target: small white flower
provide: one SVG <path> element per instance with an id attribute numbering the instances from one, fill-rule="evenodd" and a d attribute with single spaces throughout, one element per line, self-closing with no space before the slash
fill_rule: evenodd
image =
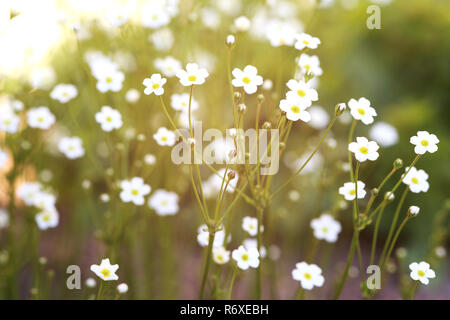
<path id="1" fill-rule="evenodd" d="M 7 162 L 9 157 L 7 152 L 4 151 L 0 149 L 0 169 L 2 169 L 5 165 Z"/>
<path id="2" fill-rule="evenodd" d="M 209 233 L 208 228 L 205 223 L 198 228 L 197 240 L 200 246 L 204 247 L 208 246 L 209 242 Z M 218 231 L 216 231 L 214 240 L 213 244 L 213 248 L 223 247 L 224 245 L 226 233 L 224 227 L 223 229 L 223 225 Z"/>
<path id="3" fill-rule="evenodd" d="M 326 128 L 330 121 L 330 117 L 329 115 L 322 107 L 318 106 L 311 106 L 311 107 L 307 109 L 311 116 L 311 121 L 308 122 L 308 125 L 317 130 L 320 130 Z"/>
<path id="4" fill-rule="evenodd" d="M 343 195 L 345 199 L 351 201 L 355 199 L 356 191 L 355 187 L 355 183 L 351 182 L 346 182 L 343 186 L 339 188 L 339 194 Z M 357 185 L 358 188 L 357 193 L 358 199 L 362 199 L 366 196 L 366 191 L 364 190 L 365 184 L 361 181 L 358 180 Z"/>
<path id="5" fill-rule="evenodd" d="M 33 128 L 46 129 L 50 128 L 50 127 L 55 121 L 55 117 L 50 111 L 47 107 L 43 106 L 31 109 L 27 112 L 27 121 L 29 126 Z"/>
<path id="6" fill-rule="evenodd" d="M 143 84 L 146 88 L 145 87 L 144 94 L 149 95 L 153 93 L 158 96 L 163 95 L 164 91 L 163 85 L 165 84 L 167 80 L 166 78 L 162 78 L 160 74 L 158 73 L 156 74 L 152 74 L 150 78 L 146 78 L 143 80 Z"/>
<path id="7" fill-rule="evenodd" d="M 249 238 L 250 239 L 246 239 L 243 241 L 243 245 L 246 249 L 255 248 L 257 249 L 258 245 L 257 239 Z M 260 255 L 261 258 L 265 258 L 267 254 L 267 251 L 265 247 L 263 246 L 261 246 L 259 251 Z"/>
<path id="8" fill-rule="evenodd" d="M 247 65 L 243 70 L 236 68 L 232 72 L 233 76 L 236 78 L 232 80 L 232 85 L 235 87 L 243 87 L 247 94 L 252 94 L 256 92 L 258 86 L 263 84 L 263 77 L 257 74 L 257 68 L 251 65 Z"/>
<path id="9" fill-rule="evenodd" d="M 180 61 L 170 56 L 167 56 L 167 57 L 163 59 L 159 58 L 156 59 L 154 63 L 155 68 L 162 72 L 163 74 L 164 75 L 168 77 L 172 77 L 176 75 L 176 72 L 182 68 Z"/>
<path id="10" fill-rule="evenodd" d="M 155 210 L 157 215 L 163 216 L 170 215 L 174 215 L 179 211 L 178 202 L 179 198 L 177 194 L 173 192 L 169 192 L 162 189 L 160 189 L 155 191 L 155 192 L 149 199 L 148 203 L 149 207 Z"/>
<path id="11" fill-rule="evenodd" d="M 94 264 L 90 266 L 90 270 L 95 273 L 98 277 L 105 281 L 118 280 L 118 276 L 114 273 L 119 269 L 119 264 L 111 265 L 109 258 L 105 258 L 107 259 L 102 259 L 101 264 L 99 265 Z"/>
<path id="12" fill-rule="evenodd" d="M 304 107 L 310 107 L 313 101 L 318 101 L 318 94 L 316 90 L 310 87 L 309 83 L 305 83 L 304 81 L 297 81 L 292 79 L 287 82 L 287 87 L 291 90 L 286 95 L 287 99 L 292 99 L 296 98 L 299 99 Z"/>
<path id="13" fill-rule="evenodd" d="M 230 259 L 230 251 L 227 250 L 223 247 L 215 247 L 217 248 L 213 248 L 212 255 L 213 253 L 213 259 L 215 263 L 220 264 L 226 264 Z"/>
<path id="14" fill-rule="evenodd" d="M 256 236 L 258 232 L 258 222 L 257 218 L 255 218 L 247 216 L 243 218 L 242 225 L 243 230 L 249 233 L 251 237 L 252 236 Z M 263 226 L 261 226 L 261 229 L 263 229 Z"/>
<path id="15" fill-rule="evenodd" d="M 422 169 L 418 170 L 414 167 L 413 166 L 405 177 L 404 173 L 402 182 L 409 186 L 409 189 L 414 193 L 427 192 L 429 188 L 429 183 L 427 182 L 429 175 L 423 170 Z M 406 167 L 404 172 L 408 171 L 408 167 Z"/>
<path id="16" fill-rule="evenodd" d="M 266 30 L 267 28 L 266 36 L 270 42 L 271 46 L 278 47 L 285 45 L 286 46 L 290 46 L 294 45 L 295 41 L 296 33 L 295 28 L 288 23 L 279 21 L 272 21 L 267 25 Z"/>
<path id="17" fill-rule="evenodd" d="M 175 41 L 174 36 L 170 28 L 164 28 L 158 30 L 150 35 L 149 35 L 148 39 L 153 45 L 157 50 L 164 51 L 169 51 L 172 47 Z"/>
<path id="18" fill-rule="evenodd" d="M 415 146 L 414 150 L 416 154 L 423 154 L 427 152 L 433 153 L 437 151 L 438 150 L 437 143 L 439 143 L 439 139 L 433 134 L 431 134 L 426 131 L 418 131 L 416 136 L 411 137 L 410 140 L 411 144 L 414 144 Z"/>
<path id="19" fill-rule="evenodd" d="M 374 161 L 379 157 L 378 151 L 379 147 L 377 143 L 373 141 L 368 141 L 368 139 L 364 137 L 357 137 L 355 142 L 351 142 L 348 147 L 348 150 L 354 153 L 355 157 L 359 162 L 363 162 L 367 160 Z"/>
<path id="20" fill-rule="evenodd" d="M 130 180 L 123 180 L 120 184 L 121 190 L 120 197 L 122 201 L 127 203 L 131 202 L 139 206 L 144 204 L 144 196 L 150 193 L 151 189 L 150 185 L 145 184 L 143 179 L 139 177 L 135 177 Z"/>
<path id="21" fill-rule="evenodd" d="M 94 288 L 96 286 L 96 282 L 95 279 L 94 279 L 90 277 L 88 278 L 87 278 L 85 282 L 86 286 L 90 288 Z"/>
<path id="22" fill-rule="evenodd" d="M 113 130 L 113 129 L 117 129 L 121 128 L 123 123 L 122 121 L 122 117 L 119 111 L 114 109 L 109 106 L 102 106 L 101 111 L 95 114 L 95 118 L 96 122 L 100 124 L 103 131 L 109 132 Z"/>
<path id="23" fill-rule="evenodd" d="M 206 78 L 210 75 L 209 74 L 207 70 L 198 66 L 198 64 L 194 63 L 188 63 L 186 66 L 186 70 L 181 69 L 176 72 L 176 76 L 178 77 L 180 82 L 183 86 L 200 85 L 204 83 Z"/>
<path id="24" fill-rule="evenodd" d="M 242 245 L 237 249 L 233 250 L 232 254 L 232 258 L 237 262 L 237 266 L 241 269 L 246 271 L 249 267 L 256 268 L 258 267 L 260 262 L 259 259 L 259 253 L 257 249 L 255 248 L 251 248 L 247 249 Z"/>
<path id="25" fill-rule="evenodd" d="M 44 211 L 56 211 L 55 205 L 56 203 L 56 199 L 55 195 L 45 191 L 38 191 L 33 198 L 32 205 Z"/>
<path id="26" fill-rule="evenodd" d="M 286 117 L 288 120 L 295 121 L 301 120 L 305 122 L 309 122 L 311 120 L 311 116 L 306 107 L 302 99 L 296 96 L 291 96 L 287 99 L 281 99 L 279 106 L 282 111 L 286 112 Z"/>
<path id="27" fill-rule="evenodd" d="M 153 136 L 153 137 L 158 144 L 162 146 L 172 146 L 175 144 L 176 140 L 176 134 L 172 131 L 171 131 L 164 127 L 160 127 L 157 131 Z"/>
<path id="28" fill-rule="evenodd" d="M 85 152 L 84 149 L 82 145 L 82 140 L 78 137 L 62 137 L 59 142 L 58 147 L 61 152 L 68 158 L 70 159 L 74 159 L 79 158 L 83 156 Z"/>
<path id="29" fill-rule="evenodd" d="M 4 209 L 0 209 L 0 229 L 3 229 L 8 227 L 9 225 L 9 216 L 8 212 Z"/>
<path id="30" fill-rule="evenodd" d="M 410 276 L 413 280 L 418 280 L 422 283 L 426 285 L 430 284 L 429 283 L 429 279 L 431 278 L 435 278 L 436 276 L 434 270 L 431 269 L 429 264 L 423 261 L 419 263 L 415 262 L 410 264 L 409 267 L 411 271 Z"/>
<path id="31" fill-rule="evenodd" d="M 296 36 L 295 48 L 299 50 L 302 50 L 306 48 L 315 49 L 318 47 L 321 42 L 319 38 L 311 36 L 311 35 L 304 33 L 303 33 Z"/>
<path id="32" fill-rule="evenodd" d="M 310 56 L 306 54 L 301 54 L 300 58 L 299 59 L 298 64 L 304 74 L 308 73 L 312 73 L 314 76 L 318 76 L 322 75 L 323 71 L 320 67 L 320 62 L 318 57 L 314 55 L 315 56 Z"/>
<path id="33" fill-rule="evenodd" d="M 122 88 L 122 84 L 125 78 L 124 73 L 116 69 L 112 68 L 104 68 L 97 76 L 97 82 L 96 87 L 100 92 L 104 93 L 110 91 L 115 92 L 119 92 Z"/>
<path id="34" fill-rule="evenodd" d="M 78 95 L 78 91 L 76 87 L 74 85 L 70 84 L 59 84 L 57 85 L 56 85 L 52 91 L 51 90 L 50 96 L 52 99 L 57 100 L 62 103 L 66 103 L 77 96 Z"/>
<path id="35" fill-rule="evenodd" d="M 152 154 L 146 154 L 144 157 L 144 162 L 148 165 L 154 165 L 156 162 L 156 157 Z"/>
<path id="36" fill-rule="evenodd" d="M 123 294 L 127 293 L 129 288 L 128 289 L 128 285 L 126 283 L 122 283 L 118 285 L 117 288 L 116 287 L 118 293 Z"/>
<path id="37" fill-rule="evenodd" d="M 262 88 L 267 91 L 271 90 L 273 87 L 273 81 L 269 79 L 265 79 L 263 83 Z"/>
<path id="38" fill-rule="evenodd" d="M 370 138 L 376 141 L 383 147 L 389 147 L 395 145 L 398 141 L 398 135 L 397 130 L 393 126 L 388 124 L 384 122 L 376 122 L 371 128 L 369 132 L 369 134 Z"/>
<path id="39" fill-rule="evenodd" d="M 229 45 L 231 45 L 235 43 L 235 39 L 234 35 L 228 35 L 226 39 L 226 43 Z"/>
<path id="40" fill-rule="evenodd" d="M 41 183 L 37 182 L 25 182 L 19 186 L 18 191 L 18 197 L 25 202 L 26 205 L 34 205 L 36 196 L 41 192 L 42 188 L 42 187 Z"/>
<path id="41" fill-rule="evenodd" d="M 363 123 L 367 125 L 373 123 L 374 119 L 373 117 L 377 115 L 375 109 L 370 106 L 370 101 L 363 97 L 358 100 L 352 99 L 351 98 L 349 102 L 348 103 L 352 117 L 357 120 L 361 120 Z"/>
<path id="42" fill-rule="evenodd" d="M 144 6 L 141 11 L 142 13 L 142 18 L 141 22 L 143 26 L 147 28 L 156 29 L 169 24 L 170 20 L 170 15 L 164 7 L 158 6 L 152 6 L 150 1 L 149 6 Z"/>
<path id="43" fill-rule="evenodd" d="M 35 219 L 39 229 L 41 230 L 45 230 L 49 228 L 53 228 L 57 226 L 59 222 L 59 215 L 57 211 L 55 210 L 46 210 L 39 213 L 35 216 Z"/>
<path id="44" fill-rule="evenodd" d="M 125 97 L 126 101 L 133 104 L 137 102 L 139 100 L 140 96 L 140 92 L 136 89 L 130 89 L 126 92 Z"/>
<path id="45" fill-rule="evenodd" d="M 244 16 L 240 16 L 234 20 L 234 25 L 238 31 L 244 32 L 249 30 L 251 24 L 249 19 L 248 18 Z"/>
<path id="46" fill-rule="evenodd" d="M 322 271 L 321 268 L 314 264 L 308 264 L 305 262 L 300 262 L 296 264 L 296 268 L 292 272 L 292 276 L 294 280 L 299 281 L 303 289 L 310 290 L 314 287 L 321 287 L 324 283 L 325 279 L 322 275 Z"/>
<path id="47" fill-rule="evenodd" d="M 417 206 L 410 206 L 408 211 L 410 211 L 408 212 L 412 215 L 416 215 L 419 214 L 420 210 L 421 209 Z"/>
<path id="48" fill-rule="evenodd" d="M 171 105 L 174 110 L 181 111 L 187 113 L 188 113 L 189 107 L 189 100 L 190 96 L 187 92 L 182 94 L 173 94 L 171 97 Z M 191 101 L 191 111 L 197 110 L 199 106 L 198 102 L 192 96 Z"/>
<path id="49" fill-rule="evenodd" d="M 328 214 L 323 214 L 318 218 L 311 220 L 311 226 L 314 231 L 314 236 L 318 239 L 322 239 L 328 242 L 332 243 L 337 241 L 338 235 L 341 230 L 341 224 L 330 215 Z"/>
<path id="50" fill-rule="evenodd" d="M 128 14 L 124 9 L 125 8 L 113 8 L 113 9 L 108 12 L 107 11 L 106 17 L 110 24 L 115 27 L 119 27 L 126 23 L 129 19 L 129 15 Z"/>
<path id="51" fill-rule="evenodd" d="M 0 131 L 4 131 L 12 134 L 17 132 L 19 128 L 20 121 L 20 117 L 18 116 L 13 112 L 9 110 L 1 110 L 0 108 Z"/>

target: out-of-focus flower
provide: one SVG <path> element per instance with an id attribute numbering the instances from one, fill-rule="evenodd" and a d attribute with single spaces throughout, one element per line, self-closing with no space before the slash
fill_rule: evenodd
<path id="1" fill-rule="evenodd" d="M 185 112 L 187 113 L 189 110 L 189 103 L 190 95 L 187 93 L 183 93 L 181 94 L 173 94 L 171 97 L 171 105 L 174 110 Z M 191 101 L 191 111 L 197 110 L 199 106 L 198 102 L 192 96 Z"/>
<path id="2" fill-rule="evenodd" d="M 158 144 L 162 146 L 172 146 L 175 144 L 176 140 L 176 136 L 174 132 L 169 130 L 168 129 L 164 127 L 160 127 L 157 131 L 153 136 L 153 137 Z"/>
<path id="3" fill-rule="evenodd" d="M 242 225 L 243 230 L 249 233 L 251 237 L 252 236 L 256 236 L 258 232 L 258 222 L 257 218 L 255 218 L 247 216 L 243 218 Z M 262 230 L 262 225 L 261 228 Z"/>
<path id="4" fill-rule="evenodd" d="M 186 66 L 186 70 L 181 69 L 176 72 L 176 76 L 178 77 L 180 82 L 183 86 L 200 85 L 204 83 L 206 78 L 210 75 L 209 74 L 207 70 L 198 66 L 198 64 L 194 63 L 188 63 Z"/>
<path id="5" fill-rule="evenodd" d="M 57 226 L 59 222 L 59 215 L 57 211 L 55 210 L 46 210 L 39 213 L 35 216 L 35 218 L 37 225 L 40 230 L 45 230 L 49 228 L 53 228 Z"/>
<path id="6" fill-rule="evenodd" d="M 247 17 L 243 16 L 239 16 L 241 17 L 237 17 L 234 21 L 234 24 L 235 28 L 239 31 L 244 32 L 248 31 L 250 28 L 251 24 L 250 20 Z"/>
<path id="7" fill-rule="evenodd" d="M 9 158 L 8 153 L 0 149 L 0 169 L 2 169 L 5 165 L 7 162 Z"/>
<path id="8" fill-rule="evenodd" d="M 319 38 L 311 36 L 311 35 L 304 33 L 303 33 L 296 36 L 295 48 L 299 50 L 302 50 L 306 48 L 312 49 L 316 49 L 319 45 L 321 42 Z"/>
<path id="9" fill-rule="evenodd" d="M 4 229 L 8 227 L 9 225 L 9 216 L 8 212 L 4 209 L 0 209 L 0 229 Z"/>
<path id="10" fill-rule="evenodd" d="M 410 142 L 415 145 L 415 146 L 414 150 L 416 154 L 423 154 L 426 152 L 434 153 L 438 150 L 437 143 L 439 143 L 439 139 L 433 134 L 431 134 L 426 131 L 418 131 L 416 136 L 414 136 L 410 138 Z"/>
<path id="11" fill-rule="evenodd" d="M 348 102 L 348 105 L 350 109 L 351 114 L 355 120 L 361 120 L 363 123 L 367 125 L 373 123 L 374 119 L 374 118 L 377 114 L 375 110 L 375 109 L 370 106 L 370 101 L 363 97 L 358 100 L 352 99 Z"/>
<path id="12" fill-rule="evenodd" d="M 119 111 L 114 109 L 109 106 L 102 106 L 101 111 L 95 114 L 95 120 L 100 124 L 103 131 L 109 132 L 113 130 L 113 129 L 117 129 L 121 128 L 123 123 L 122 121 L 122 117 Z"/>
<path id="13" fill-rule="evenodd" d="M 308 264 L 305 262 L 300 262 L 296 264 L 296 268 L 292 272 L 292 276 L 294 280 L 299 281 L 303 289 L 307 290 L 311 290 L 314 286 L 321 287 L 324 283 L 325 279 L 322 275 L 322 271 L 321 268 L 314 264 Z"/>
<path id="14" fill-rule="evenodd" d="M 50 94 L 50 97 L 55 100 L 58 100 L 59 102 L 64 104 L 76 97 L 78 95 L 78 91 L 76 87 L 74 85 L 70 84 L 57 84 L 53 89 Z"/>
<path id="15" fill-rule="evenodd" d="M 30 73 L 29 80 L 30 84 L 33 88 L 45 90 L 49 90 L 53 85 L 56 79 L 56 76 L 54 71 L 53 68 L 49 67 L 42 67 L 32 70 Z"/>
<path id="16" fill-rule="evenodd" d="M 19 128 L 20 120 L 19 116 L 18 116 L 11 110 L 6 110 L 2 109 L 0 109 L 0 131 L 4 131 L 12 134 L 17 132 Z"/>
<path id="17" fill-rule="evenodd" d="M 426 285 L 430 284 L 429 283 L 429 279 L 431 278 L 435 278 L 436 276 L 434 270 L 431 269 L 429 264 L 423 261 L 419 263 L 415 262 L 414 262 L 409 265 L 410 271 L 411 269 L 410 277 L 414 280 L 418 281 L 417 280 Z"/>
<path id="18" fill-rule="evenodd" d="M 205 197 L 209 198 L 218 194 L 222 185 L 222 181 L 225 174 L 225 168 L 218 170 L 218 174 L 212 174 L 203 184 L 203 189 Z M 233 193 L 237 185 L 239 179 L 239 175 L 235 172 L 235 178 L 229 181 L 229 176 L 225 177 L 224 185 L 228 184 L 227 189 L 226 187 L 226 192 Z"/>
<path id="19" fill-rule="evenodd" d="M 120 197 L 122 201 L 126 203 L 131 202 L 139 206 L 144 204 L 144 196 L 150 193 L 151 189 L 150 185 L 145 184 L 143 179 L 139 177 L 135 177 L 130 180 L 123 180 L 120 184 L 121 190 Z"/>
<path id="20" fill-rule="evenodd" d="M 363 162 L 367 160 L 374 161 L 379 157 L 378 151 L 379 147 L 377 143 L 373 141 L 369 141 L 366 137 L 357 137 L 355 142 L 351 142 L 348 147 L 348 150 L 354 153 L 355 157 L 359 162 Z"/>
<path id="21" fill-rule="evenodd" d="M 197 240 L 200 246 L 204 247 L 208 246 L 209 242 L 210 235 L 209 234 L 208 228 L 205 223 L 198 228 Z M 217 231 L 216 231 L 214 240 L 213 245 L 214 248 L 223 247 L 224 245 L 226 233 L 225 234 L 225 230 L 222 225 L 221 228 Z"/>
<path id="22" fill-rule="evenodd" d="M 376 122 L 371 128 L 369 132 L 369 137 L 379 143 L 382 147 L 389 147 L 395 145 L 398 141 L 398 134 L 396 128 L 384 122 Z"/>
<path id="23" fill-rule="evenodd" d="M 183 68 L 180 61 L 170 56 L 168 56 L 164 58 L 156 58 L 154 64 L 155 68 L 162 72 L 164 76 L 171 77 L 175 76 L 177 71 Z"/>
<path id="24" fill-rule="evenodd" d="M 241 269 L 246 271 L 249 267 L 256 268 L 258 267 L 260 262 L 259 259 L 259 255 L 260 257 L 258 250 L 255 248 L 251 248 L 247 249 L 243 246 L 242 245 L 237 249 L 233 250 L 232 254 L 232 258 L 237 262 L 237 266 Z"/>
<path id="25" fill-rule="evenodd" d="M 308 73 L 312 73 L 314 76 L 318 76 L 322 75 L 323 71 L 320 66 L 320 62 L 318 57 L 314 55 L 315 56 L 310 56 L 304 53 L 299 57 L 298 64 L 304 74 Z"/>
<path id="26" fill-rule="evenodd" d="M 174 36 L 172 32 L 169 28 L 164 28 L 155 32 L 149 36 L 149 40 L 157 50 L 164 51 L 169 51 L 172 47 L 175 41 Z"/>
<path id="27" fill-rule="evenodd" d="M 118 280 L 118 276 L 114 273 L 119 269 L 119 264 L 111 265 L 109 258 L 105 258 L 107 259 L 102 259 L 101 264 L 99 265 L 94 264 L 90 266 L 90 270 L 95 273 L 98 277 L 105 281 Z"/>
<path id="28" fill-rule="evenodd" d="M 243 70 L 236 68 L 232 71 L 233 76 L 236 78 L 232 80 L 232 85 L 235 87 L 243 87 L 245 92 L 248 94 L 252 94 L 256 92 L 258 86 L 263 84 L 263 77 L 257 74 L 257 68 L 251 65 L 247 65 Z"/>
<path id="29" fill-rule="evenodd" d="M 148 165 L 152 165 L 156 163 L 156 157 L 152 154 L 146 154 L 144 157 L 144 162 Z"/>
<path id="30" fill-rule="evenodd" d="M 47 107 L 43 106 L 31 109 L 27 112 L 27 121 L 29 126 L 33 128 L 46 129 L 50 128 L 50 127 L 55 121 L 55 117 L 50 111 Z"/>
<path id="31" fill-rule="evenodd" d="M 103 93 L 110 91 L 115 92 L 119 92 L 122 88 L 122 84 L 125 78 L 124 73 L 118 70 L 109 68 L 104 68 L 103 70 L 98 72 L 96 78 L 97 78 L 97 82 L 96 86 L 99 91 Z"/>
<path id="32" fill-rule="evenodd" d="M 127 293 L 129 288 L 127 284 L 126 283 L 122 283 L 118 285 L 116 289 L 119 294 L 123 294 Z"/>
<path id="33" fill-rule="evenodd" d="M 86 279 L 85 283 L 88 288 L 93 288 L 95 287 L 97 283 L 96 283 L 95 279 L 94 279 L 90 277 Z"/>
<path id="34" fill-rule="evenodd" d="M 146 88 L 145 87 L 144 93 L 147 95 L 151 95 L 149 94 L 153 93 L 158 96 L 163 95 L 164 91 L 163 85 L 165 84 L 167 80 L 166 78 L 162 78 L 160 74 L 159 73 L 157 74 L 153 74 L 150 78 L 146 78 L 143 80 L 143 84 Z"/>
<path id="35" fill-rule="evenodd" d="M 227 250 L 223 247 L 215 247 L 217 248 L 213 248 L 212 255 L 213 253 L 213 259 L 215 263 L 220 264 L 226 264 L 230 259 L 230 251 Z"/>
<path id="36" fill-rule="evenodd" d="M 137 102 L 139 100 L 140 96 L 140 92 L 136 89 L 133 88 L 128 90 L 125 95 L 125 98 L 128 103 L 132 103 L 133 104 Z"/>
<path id="37" fill-rule="evenodd" d="M 18 197 L 25 202 L 26 205 L 33 205 L 35 201 L 36 196 L 41 192 L 42 188 L 42 187 L 41 183 L 37 182 L 25 182 L 19 186 L 18 191 Z"/>
<path id="38" fill-rule="evenodd" d="M 148 203 L 149 207 L 156 211 L 156 215 L 157 214 L 161 216 L 171 215 L 175 215 L 179 210 L 178 203 L 179 198 L 177 194 L 173 192 L 169 192 L 162 189 L 160 189 L 155 191 L 155 192 L 149 199 Z"/>
<path id="39" fill-rule="evenodd" d="M 339 194 L 343 195 L 345 199 L 351 201 L 355 199 L 356 194 L 355 183 L 351 182 L 346 182 L 343 186 L 339 188 Z M 358 188 L 357 193 L 358 199 L 362 199 L 366 196 L 366 191 L 364 190 L 365 184 L 361 181 L 357 180 L 357 186 Z"/>
<path id="40" fill-rule="evenodd" d="M 341 230 L 341 224 L 330 215 L 328 214 L 323 214 L 318 218 L 311 220 L 311 226 L 314 231 L 314 235 L 317 239 L 324 240 L 328 242 L 336 242 L 339 234 Z"/>
<path id="41" fill-rule="evenodd" d="M 311 106 L 311 107 L 307 109 L 311 116 L 311 120 L 307 123 L 313 128 L 318 130 L 326 128 L 329 123 L 330 119 L 329 115 L 322 107 L 318 106 Z"/>
<path id="42" fill-rule="evenodd" d="M 257 244 L 257 239 L 251 238 L 247 239 L 246 238 L 243 242 L 243 245 L 246 249 L 255 248 L 257 249 L 258 243 Z M 261 246 L 259 251 L 260 255 L 261 258 L 265 258 L 267 254 L 267 251 L 265 247 L 263 246 Z"/>
<path id="43" fill-rule="evenodd" d="M 70 159 L 74 159 L 79 158 L 83 156 L 85 152 L 82 144 L 82 140 L 78 137 L 62 137 L 59 142 L 58 145 L 59 150 L 68 158 Z"/>
<path id="44" fill-rule="evenodd" d="M 427 173 L 423 170 L 422 169 L 418 170 L 414 167 L 413 167 L 409 170 L 409 167 L 405 167 L 405 172 L 409 171 L 405 177 L 405 175 L 402 176 L 403 180 L 401 181 L 407 185 L 408 185 L 410 190 L 414 193 L 427 192 L 429 188 L 428 177 L 429 177 Z"/>

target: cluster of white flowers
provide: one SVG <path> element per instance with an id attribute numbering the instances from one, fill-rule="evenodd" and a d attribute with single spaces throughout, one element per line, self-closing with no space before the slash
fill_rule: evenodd
<path id="1" fill-rule="evenodd" d="M 96 86 L 99 91 L 103 93 L 110 91 L 114 92 L 118 92 L 122 89 L 123 83 L 125 76 L 123 72 L 119 70 L 119 64 L 114 61 L 110 58 L 98 52 L 91 52 L 90 55 L 86 55 L 86 59 L 90 67 L 93 76 L 96 78 L 97 82 Z"/>
<path id="2" fill-rule="evenodd" d="M 308 123 L 311 119 L 311 114 L 306 110 L 311 106 L 313 101 L 318 101 L 318 94 L 316 90 L 310 87 L 309 83 L 302 80 L 299 81 L 292 79 L 288 81 L 287 85 L 290 90 L 286 93 L 286 98 L 280 101 L 280 105 L 279 106 L 282 111 L 286 112 L 286 118 L 289 120 L 296 121 L 301 120 Z"/>
<path id="3" fill-rule="evenodd" d="M 6 103 L 8 104 L 1 104 L 0 107 L 0 131 L 3 131 L 12 134 L 16 133 L 18 131 L 20 123 L 20 117 L 16 114 L 16 110 L 11 103 Z"/>

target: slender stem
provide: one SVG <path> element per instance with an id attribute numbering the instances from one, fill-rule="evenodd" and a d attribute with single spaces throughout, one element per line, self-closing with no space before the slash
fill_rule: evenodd
<path id="1" fill-rule="evenodd" d="M 101 280 L 99 287 L 99 289 L 97 295 L 96 300 L 100 300 L 102 296 L 104 285 L 104 280 Z"/>
<path id="2" fill-rule="evenodd" d="M 411 300 L 413 300 L 417 289 L 418 287 L 419 281 L 415 281 L 415 282 L 411 290 L 409 298 Z"/>
<path id="3" fill-rule="evenodd" d="M 380 223 L 385 207 L 385 205 L 381 207 L 381 210 L 377 218 L 374 229 L 372 242 L 370 259 L 369 264 L 370 265 L 372 265 L 374 260 L 376 247 L 378 232 Z"/>
<path id="4" fill-rule="evenodd" d="M 386 262 L 389 260 L 391 254 L 400 233 L 404 227 L 406 223 L 409 219 L 409 216 L 406 216 L 400 225 L 392 241 L 388 251 L 387 254 L 384 259 L 381 263 L 380 266 L 381 272 L 382 272 Z"/>
<path id="5" fill-rule="evenodd" d="M 209 238 L 207 250 L 207 254 L 205 260 L 205 265 L 202 278 L 201 288 L 200 295 L 200 299 L 203 299 L 206 282 L 210 265 L 212 252 L 213 245 L 215 237 L 215 232 L 216 231 L 211 228 L 209 228 Z"/>
<path id="6" fill-rule="evenodd" d="M 297 300 L 303 300 L 304 298 L 304 296 L 305 290 L 300 286 L 297 292 L 296 299 Z"/>
<path id="7" fill-rule="evenodd" d="M 259 253 L 261 252 L 262 242 L 262 238 L 261 229 L 263 213 L 263 208 L 259 207 L 257 209 L 257 248 Z M 259 265 L 257 269 L 256 293 L 256 299 L 259 300 L 261 299 L 262 289 L 261 285 L 262 279 L 262 259 L 260 259 L 260 261 Z"/>
<path id="8" fill-rule="evenodd" d="M 230 300 L 232 295 L 232 291 L 236 276 L 237 271 L 237 267 L 238 266 L 234 265 L 233 270 L 231 281 L 229 286 L 228 295 L 228 300 Z"/>
<path id="9" fill-rule="evenodd" d="M 356 240 L 358 236 L 358 231 L 354 229 L 352 242 L 351 244 L 347 261 L 345 269 L 340 282 L 338 286 L 334 296 L 333 299 L 336 300 L 338 299 L 341 293 L 348 276 L 348 272 L 353 261 L 354 252 L 356 247 Z"/>

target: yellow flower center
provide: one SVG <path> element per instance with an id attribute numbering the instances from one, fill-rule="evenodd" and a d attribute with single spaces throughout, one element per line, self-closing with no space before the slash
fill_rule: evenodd
<path id="1" fill-rule="evenodd" d="M 357 110 L 359 114 L 364 115 L 366 114 L 364 113 L 366 113 L 364 109 L 360 108 Z"/>
<path id="2" fill-rule="evenodd" d="M 109 115 L 106 119 L 107 122 L 111 122 L 112 120 L 112 119 Z"/>
<path id="3" fill-rule="evenodd" d="M 412 183 L 417 184 L 419 183 L 419 179 L 418 179 L 415 177 L 414 177 L 411 179 Z"/>
<path id="4" fill-rule="evenodd" d="M 167 137 L 166 136 L 162 136 L 164 137 L 161 137 L 161 139 L 163 142 L 167 141 Z"/>
<path id="5" fill-rule="evenodd" d="M 305 40 L 303 40 L 303 44 L 308 45 L 309 43 L 309 41 Z"/>
<path id="6" fill-rule="evenodd" d="M 368 148 L 364 147 L 361 147 L 360 150 L 360 152 L 364 154 L 368 154 L 368 150 L 369 152 Z"/>
<path id="7" fill-rule="evenodd" d="M 153 89 L 158 89 L 160 87 L 159 83 L 154 83 L 152 86 Z"/>
<path id="8" fill-rule="evenodd" d="M 107 77 L 106 80 L 107 83 L 110 83 L 114 80 L 110 77 Z"/>
<path id="9" fill-rule="evenodd" d="M 351 195 L 355 195 L 356 193 L 354 189 L 353 189 L 349 191 L 350 196 Z"/>
<path id="10" fill-rule="evenodd" d="M 248 254 L 243 254 L 241 257 L 243 261 L 248 261 L 249 259 L 249 258 Z"/>
<path id="11" fill-rule="evenodd" d="M 168 202 L 167 200 L 163 200 L 162 202 L 161 200 L 161 205 L 164 206 L 165 206 L 169 203 Z"/>
<path id="12" fill-rule="evenodd" d="M 298 96 L 303 97 L 307 96 L 306 95 L 306 92 L 303 90 L 297 90 L 297 92 Z"/>
<path id="13" fill-rule="evenodd" d="M 50 221 L 51 218 L 49 214 L 44 214 L 43 216 L 43 220 L 46 222 Z"/>
<path id="14" fill-rule="evenodd" d="M 218 255 L 217 258 L 218 261 L 223 261 L 224 260 L 222 255 Z"/>
<path id="15" fill-rule="evenodd" d="M 133 189 L 132 191 L 131 189 L 131 193 L 133 196 L 137 196 L 139 193 L 139 191 L 137 189 Z"/>
<path id="16" fill-rule="evenodd" d="M 100 273 L 105 277 L 109 277 L 111 273 L 110 270 L 109 270 L 105 268 L 103 269 L 102 269 Z"/>
<path id="17" fill-rule="evenodd" d="M 425 272 L 421 270 L 420 270 L 416 273 L 421 277 L 425 276 Z"/>
<path id="18" fill-rule="evenodd" d="M 3 123 L 6 125 L 10 125 L 11 123 L 12 122 L 8 119 L 6 119 L 6 121 L 5 119 Z"/>
<path id="19" fill-rule="evenodd" d="M 40 123 L 42 123 L 44 120 L 44 118 L 42 117 L 38 117 L 37 121 Z"/>
<path id="20" fill-rule="evenodd" d="M 300 108 L 297 106 L 292 106 L 291 109 L 292 112 L 295 113 L 300 113 Z"/>
<path id="21" fill-rule="evenodd" d="M 246 83 L 244 84 L 249 84 L 250 82 L 251 81 L 249 77 L 243 77 L 242 82 Z"/>
<path id="22" fill-rule="evenodd" d="M 428 141 L 424 139 L 424 140 L 421 141 L 421 145 L 425 147 L 429 145 L 429 142 Z"/>
<path id="23" fill-rule="evenodd" d="M 312 277 L 310 273 L 309 273 L 304 273 L 304 278 L 308 279 L 309 281 Z"/>
<path id="24" fill-rule="evenodd" d="M 188 80 L 192 82 L 195 81 L 196 81 L 197 77 L 194 75 L 190 75 L 188 78 Z"/>
<path id="25" fill-rule="evenodd" d="M 312 67 L 308 64 L 304 65 L 304 67 L 306 70 L 310 70 L 311 68 Z"/>
<path id="26" fill-rule="evenodd" d="M 323 226 L 322 230 L 325 234 L 326 233 L 328 232 L 328 228 L 324 227 Z"/>

